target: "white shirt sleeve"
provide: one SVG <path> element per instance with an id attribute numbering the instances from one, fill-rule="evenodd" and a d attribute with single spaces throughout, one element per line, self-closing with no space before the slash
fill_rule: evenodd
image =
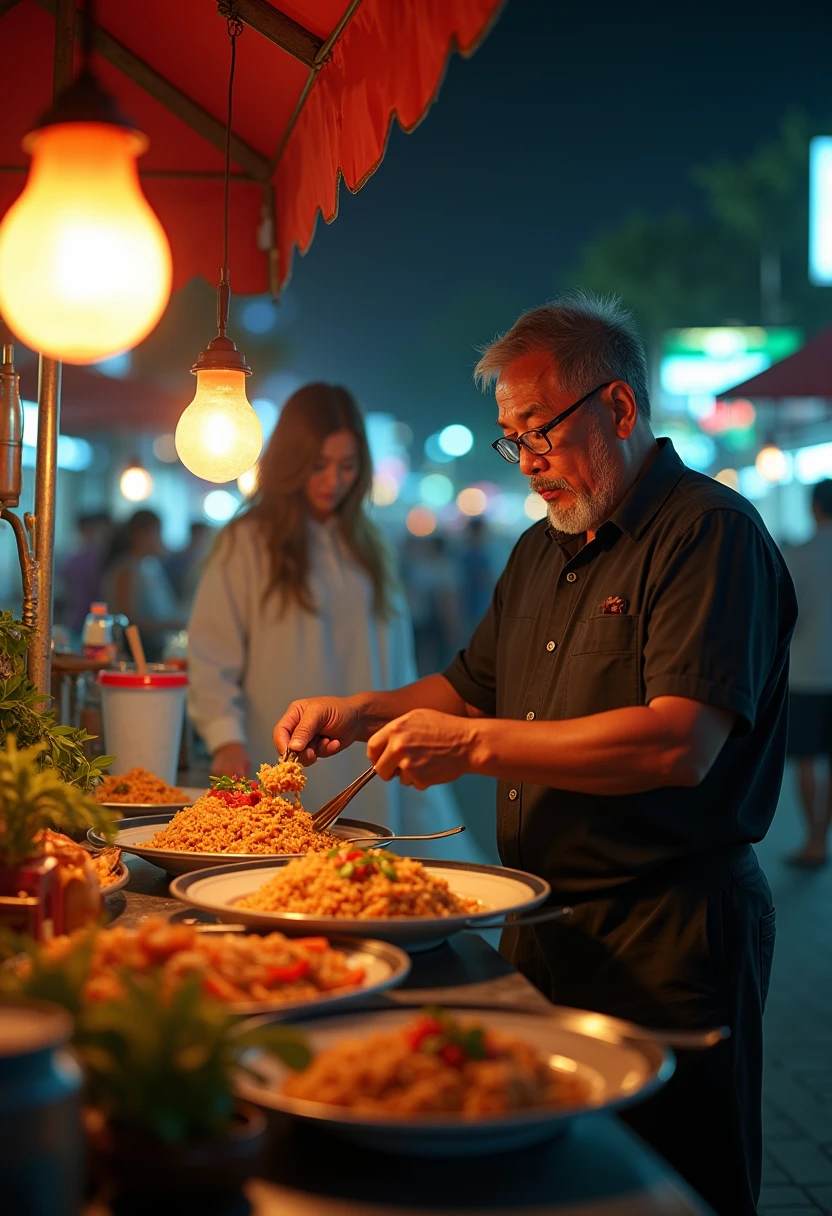
<path id="1" fill-rule="evenodd" d="M 246 744 L 244 697 L 242 687 L 248 656 L 248 626 L 247 599 L 251 586 L 246 558 L 247 546 L 239 535 L 241 528 L 231 544 L 229 538 L 223 538 L 219 555 L 215 553 L 206 566 L 197 590 L 188 627 L 188 652 L 189 674 L 188 709 L 195 727 L 211 754 L 224 744 L 236 742 Z"/>

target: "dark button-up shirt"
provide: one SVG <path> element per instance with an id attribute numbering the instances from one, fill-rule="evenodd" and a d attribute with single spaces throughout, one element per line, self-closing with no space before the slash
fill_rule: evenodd
<path id="1" fill-rule="evenodd" d="M 592 542 L 555 533 L 544 519 L 521 536 L 499 581 L 486 617 L 444 675 L 466 702 L 490 716 L 536 721 L 576 718 L 618 708 L 647 705 L 655 697 L 674 695 L 724 708 L 736 714 L 735 728 L 706 777 L 697 787 L 665 787 L 634 795 L 595 795 L 512 781 L 498 782 L 498 842 L 503 863 L 541 874 L 564 895 L 607 891 L 684 858 L 762 839 L 769 826 L 778 800 L 785 754 L 789 644 L 797 613 L 793 587 L 781 555 L 753 506 L 728 488 L 683 466 L 669 440 L 658 440 L 658 453 Z"/>

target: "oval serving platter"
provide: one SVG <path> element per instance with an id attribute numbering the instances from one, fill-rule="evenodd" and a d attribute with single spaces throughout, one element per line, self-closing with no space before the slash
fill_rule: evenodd
<path id="1" fill-rule="evenodd" d="M 262 912 L 238 907 L 237 901 L 257 890 L 292 859 L 262 859 L 219 867 L 178 877 L 171 885 L 170 892 L 184 904 L 213 914 L 220 920 L 297 935 L 342 933 L 363 934 L 399 945 L 410 951 L 432 948 L 465 928 L 487 927 L 496 918 L 537 908 L 550 894 L 550 887 L 543 879 L 528 873 L 499 866 L 433 859 L 420 859 L 430 875 L 446 880 L 454 893 L 481 900 L 483 912 L 452 917 L 349 918 L 285 912 Z"/>
<path id="2" fill-rule="evenodd" d="M 553 1007 L 550 1015 L 500 1010 L 454 1008 L 449 1012 L 489 1026 L 535 1047 L 555 1071 L 584 1079 L 588 1099 L 575 1106 L 534 1108 L 473 1118 L 456 1113 L 415 1115 L 367 1112 L 283 1095 L 282 1087 L 289 1070 L 276 1058 L 256 1049 L 245 1055 L 247 1071 L 236 1074 L 235 1091 L 246 1100 L 315 1125 L 346 1140 L 369 1148 L 414 1156 L 475 1156 L 507 1151 L 547 1141 L 564 1132 L 575 1117 L 593 1111 L 629 1106 L 659 1089 L 673 1075 L 675 1056 L 644 1031 L 612 1018 L 580 1010 Z M 413 1019 L 414 1010 L 357 1011 L 308 1024 L 304 1029 L 313 1052 L 328 1048 L 346 1038 L 353 1040 L 400 1028 Z M 253 1026 L 269 1019 L 255 1019 L 242 1025 Z"/>
<path id="3" fill-rule="evenodd" d="M 142 843 L 168 824 L 176 812 L 171 811 L 160 814 L 131 818 L 127 826 L 120 828 L 112 843 L 124 852 L 141 857 L 169 873 L 179 875 L 223 865 L 236 865 L 243 862 L 284 860 L 297 855 L 291 854 L 252 854 L 181 851 L 167 850 L 148 846 Z M 392 837 L 392 831 L 388 827 L 365 821 L 341 817 L 330 831 L 343 839 L 359 837 L 378 840 Z M 87 839 L 97 847 L 104 847 L 107 843 L 90 828 Z"/>

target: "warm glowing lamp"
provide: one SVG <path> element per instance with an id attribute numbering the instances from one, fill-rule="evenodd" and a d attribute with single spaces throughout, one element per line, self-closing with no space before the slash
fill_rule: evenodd
<path id="1" fill-rule="evenodd" d="M 138 502 L 146 500 L 152 492 L 153 482 L 150 473 L 135 459 L 124 471 L 121 476 L 119 486 L 122 496 L 129 501 Z"/>
<path id="2" fill-rule="evenodd" d="M 22 143 L 33 159 L 26 186 L 0 224 L 0 311 L 11 329 L 28 346 L 52 358 L 76 364 L 94 363 L 134 347 L 153 329 L 166 307 L 172 284 L 171 253 L 165 232 L 141 190 L 135 158 L 147 148 L 147 138 L 122 116 L 86 66 Z M 93 21 L 88 4 L 85 22 L 85 50 L 88 63 Z"/>
<path id="3" fill-rule="evenodd" d="M 775 484 L 784 480 L 787 474 L 787 460 L 784 452 L 773 443 L 769 443 L 761 449 L 756 458 L 755 465 L 758 474 L 766 481 Z"/>
<path id="4" fill-rule="evenodd" d="M 246 396 L 245 381 L 251 370 L 244 356 L 227 334 L 230 299 L 228 272 L 228 199 L 233 86 L 237 38 L 243 30 L 242 21 L 229 16 L 227 24 L 231 45 L 231 64 L 226 132 L 224 230 L 224 256 L 218 291 L 217 316 L 218 334 L 200 354 L 191 371 L 197 378 L 196 395 L 180 418 L 175 433 L 175 446 L 182 463 L 196 476 L 212 482 L 221 483 L 233 480 L 250 470 L 260 455 L 263 440 L 261 424 Z"/>

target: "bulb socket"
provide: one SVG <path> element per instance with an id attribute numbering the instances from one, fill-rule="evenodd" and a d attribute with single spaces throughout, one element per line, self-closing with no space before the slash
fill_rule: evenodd
<path id="1" fill-rule="evenodd" d="M 251 374 L 251 368 L 248 364 L 243 353 L 238 350 L 234 342 L 226 336 L 218 336 L 209 343 L 208 347 L 199 354 L 196 362 L 191 368 L 192 375 L 207 370 L 222 370 L 243 372 L 247 376 Z"/>
<path id="2" fill-rule="evenodd" d="M 137 146 L 136 153 L 144 151 L 148 145 L 147 137 L 120 110 L 114 98 L 101 87 L 91 70 L 84 68 L 70 86 L 61 92 L 51 107 L 40 115 L 34 128 L 23 138 L 22 145 L 25 152 L 32 153 L 41 129 L 55 125 L 73 123 L 98 123 L 118 127 L 130 132 Z"/>

